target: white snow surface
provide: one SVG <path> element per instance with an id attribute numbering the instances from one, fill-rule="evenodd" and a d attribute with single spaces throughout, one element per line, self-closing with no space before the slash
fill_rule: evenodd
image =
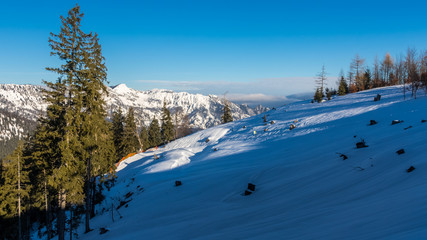
<path id="1" fill-rule="evenodd" d="M 90 221 L 94 231 L 84 234 L 83 229 L 79 230 L 80 239 L 279 239 L 427 239 L 427 123 L 422 123 L 421 119 L 427 119 L 427 96 L 404 100 L 401 87 L 395 86 L 346 95 L 321 103 L 297 102 L 267 112 L 268 124 L 264 123 L 261 115 L 210 128 L 172 142 L 164 147 L 138 154 L 122 162 L 117 169 L 117 182 L 109 191 L 104 190 L 106 198 L 97 208 L 97 216 Z M 255 191 L 249 196 L 242 196 L 249 182 L 256 185 Z M 113 212 L 114 223 L 112 217 L 111 206 L 118 207 L 121 200 L 130 202 Z M 369 147 L 357 149 L 355 144 L 363 138 Z M 381 100 L 374 103 L 373 99 L 378 93 L 382 95 Z M 99 228 L 110 229 L 107 233 L 100 235 Z M 392 119 L 405 121 L 391 126 Z M 175 180 L 181 180 L 183 185 L 175 187 Z M 395 152 L 403 148 L 406 153 L 399 155 Z M 414 165 L 415 170 L 409 173 L 405 170 Z M 378 124 L 369 126 L 370 120 L 376 120 Z M 296 129 L 288 130 L 291 123 L 296 125 Z M 124 197 L 129 191 L 134 194 L 128 198 Z M 340 154 L 348 156 L 347 160 L 341 159 Z M 160 158 L 155 161 L 154 154 Z"/>

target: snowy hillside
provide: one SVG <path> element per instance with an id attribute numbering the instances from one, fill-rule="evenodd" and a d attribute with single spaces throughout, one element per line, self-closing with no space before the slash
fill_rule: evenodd
<path id="1" fill-rule="evenodd" d="M 135 112 L 138 123 L 148 126 L 155 115 L 157 119 L 160 119 L 164 98 L 168 102 L 167 106 L 173 114 L 180 108 L 183 114 L 188 114 L 191 127 L 195 129 L 203 129 L 220 124 L 223 108 L 223 104 L 221 99 L 213 95 L 207 96 L 182 92 L 176 92 L 164 90 L 140 91 L 128 88 L 125 84 L 121 84 L 112 88 L 108 88 L 109 95 L 106 100 L 107 104 L 106 107 L 109 113 L 121 107 L 125 114 L 130 106 L 135 107 Z M 47 104 L 43 101 L 42 90 L 41 86 L 32 85 L 0 84 L 0 146 L 8 146 L 0 149 L 0 158 L 13 150 L 16 141 L 13 141 L 12 147 L 8 143 L 11 139 L 16 140 L 23 137 L 34 128 L 38 117 L 45 111 Z M 234 120 L 256 115 L 269 109 L 260 106 L 256 108 L 251 108 L 245 105 L 238 105 L 231 103 L 230 105 Z M 7 151 L 3 152 L 7 147 Z"/>
<path id="2" fill-rule="evenodd" d="M 91 226 L 96 230 L 86 234 L 79 232 L 80 239 L 343 239 L 427 239 L 427 154 L 426 150 L 427 134 L 427 123 L 421 121 L 427 118 L 427 96 L 404 101 L 400 87 L 388 87 L 342 96 L 321 104 L 305 102 L 295 103 L 267 112 L 267 126 L 260 115 L 207 129 L 170 143 L 164 148 L 136 155 L 119 164 L 116 184 L 109 191 L 105 190 L 106 198 L 97 209 L 98 216 L 92 219 Z M 243 196 L 249 182 L 256 185 L 255 191 L 247 196 Z M 362 138 L 369 147 L 355 148 Z M 380 101 L 374 102 L 373 98 L 379 93 L 383 96 Z M 175 180 L 183 181 L 181 186 L 175 187 Z M 104 228 L 109 231 L 100 236 L 100 228 Z M 392 120 L 403 120 L 404 122 L 392 125 Z M 297 126 L 294 130 L 288 130 L 292 122 Z M 375 120 L 377 124 L 369 126 L 370 120 Z M 395 153 L 404 148 L 404 154 Z M 161 157 L 154 161 L 153 154 Z M 412 165 L 416 170 L 407 172 Z"/>

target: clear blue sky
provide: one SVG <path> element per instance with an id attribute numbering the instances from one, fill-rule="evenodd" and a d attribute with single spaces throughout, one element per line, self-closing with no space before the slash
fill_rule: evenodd
<path id="1" fill-rule="evenodd" d="M 341 69 L 347 71 L 352 58 L 357 54 L 366 59 L 366 64 L 371 64 L 376 54 L 381 59 L 388 51 L 393 56 L 404 53 L 409 46 L 421 50 L 427 50 L 427 1 L 418 0 L 394 1 L 269 1 L 175 0 L 130 1 L 124 0 L 44 1 L 3 1 L 0 10 L 0 83 L 22 83 L 41 84 L 42 79 L 53 81 L 57 78 L 43 69 L 48 66 L 56 66 L 57 60 L 49 55 L 48 37 L 50 32 L 59 33 L 61 15 L 65 15 L 77 2 L 85 16 L 82 23 L 84 31 L 93 31 L 99 34 L 107 66 L 110 85 L 125 83 L 130 87 L 141 90 L 159 88 L 220 95 L 227 91 L 231 97 L 260 99 L 269 97 L 279 99 L 285 95 L 302 92 L 314 91 L 314 77 L 324 64 L 329 75 L 330 85 L 334 86 L 335 78 Z"/>

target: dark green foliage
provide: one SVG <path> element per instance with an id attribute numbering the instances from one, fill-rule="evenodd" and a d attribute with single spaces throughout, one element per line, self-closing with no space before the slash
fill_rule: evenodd
<path id="1" fill-rule="evenodd" d="M 226 123 L 231 122 L 233 121 L 232 112 L 231 114 L 231 109 L 230 109 L 228 101 L 225 100 L 224 103 L 224 107 L 222 119 L 222 123 Z"/>
<path id="2" fill-rule="evenodd" d="M 123 137 L 124 133 L 124 121 L 125 119 L 122 113 L 122 111 L 120 107 L 117 112 L 113 112 L 112 119 L 112 126 L 113 138 L 116 154 L 116 161 L 120 160 L 125 154 L 122 148 Z"/>
<path id="3" fill-rule="evenodd" d="M 148 135 L 148 131 L 146 127 L 145 126 L 141 126 L 140 132 L 139 135 L 141 141 L 143 145 L 143 151 L 147 150 L 147 149 L 149 146 Z"/>
<path id="4" fill-rule="evenodd" d="M 137 133 L 137 128 L 135 120 L 134 111 L 133 107 L 129 108 L 128 112 L 125 118 L 125 122 L 124 126 L 123 137 L 121 148 L 125 157 L 127 154 L 137 152 L 141 147 L 138 140 Z"/>
<path id="5" fill-rule="evenodd" d="M 364 73 L 362 78 L 363 80 L 364 88 L 365 90 L 373 88 L 372 87 L 372 80 L 371 73 L 369 69 L 367 69 Z"/>
<path id="6" fill-rule="evenodd" d="M 170 112 L 167 108 L 166 105 L 166 101 L 164 101 L 162 112 L 162 124 L 161 129 L 162 141 L 163 143 L 167 143 L 173 140 L 175 136 L 175 128 L 172 122 L 172 118 Z"/>
<path id="7" fill-rule="evenodd" d="M 315 93 L 314 96 L 314 101 L 318 102 L 319 104 L 323 99 L 323 93 L 322 93 L 320 88 L 317 88 Z"/>
<path id="8" fill-rule="evenodd" d="M 31 187 L 28 176 L 28 169 L 26 165 L 23 153 L 24 149 L 24 143 L 20 142 L 14 152 L 1 161 L 2 169 L 0 190 L 0 217 L 2 220 L 7 218 L 11 219 L 17 217 L 18 223 L 10 226 L 13 232 L 9 233 L 9 237 L 21 239 L 23 230 L 22 225 L 22 219 L 23 213 L 28 205 L 29 201 Z"/>
<path id="9" fill-rule="evenodd" d="M 339 95 L 341 96 L 347 94 L 349 90 L 348 87 L 347 83 L 343 76 L 342 76 L 339 83 L 338 94 Z"/>
<path id="10" fill-rule="evenodd" d="M 148 129 L 148 139 L 149 147 L 153 147 L 158 146 L 162 143 L 162 141 L 159 123 L 157 119 L 154 117 Z"/>

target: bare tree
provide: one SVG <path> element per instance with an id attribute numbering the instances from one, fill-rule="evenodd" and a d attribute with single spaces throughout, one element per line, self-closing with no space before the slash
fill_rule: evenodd
<path id="1" fill-rule="evenodd" d="M 374 88 L 379 87 L 381 86 L 380 73 L 380 69 L 378 61 L 378 57 L 376 56 L 374 60 L 373 77 L 373 86 Z"/>
<path id="2" fill-rule="evenodd" d="M 416 99 L 417 90 L 419 89 L 420 85 L 420 78 L 418 72 L 419 68 L 419 64 L 416 58 L 416 50 L 414 49 L 408 48 L 406 58 L 406 66 L 408 82 L 410 83 L 412 94 L 410 95 Z"/>
<path id="3" fill-rule="evenodd" d="M 364 86 L 362 77 L 364 70 L 364 65 L 365 59 L 360 58 L 360 57 L 357 53 L 352 61 L 350 67 L 351 71 L 355 74 L 355 83 L 358 90 L 364 90 Z"/>
<path id="4" fill-rule="evenodd" d="M 381 70 L 383 82 L 387 84 L 385 85 L 392 85 L 392 81 L 391 76 L 393 68 L 393 60 L 388 52 L 386 54 L 381 64 Z"/>
<path id="5" fill-rule="evenodd" d="M 324 86 L 327 85 L 327 76 L 326 78 L 327 73 L 323 64 L 322 66 L 322 70 L 316 75 L 316 79 L 315 81 L 317 85 L 317 88 L 319 88 L 323 97 L 324 91 Z"/>

